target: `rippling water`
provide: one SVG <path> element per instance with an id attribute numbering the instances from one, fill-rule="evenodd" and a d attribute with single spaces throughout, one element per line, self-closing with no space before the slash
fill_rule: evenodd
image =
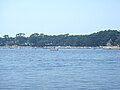
<path id="1" fill-rule="evenodd" d="M 48 49 L 0 49 L 0 90 L 120 90 L 120 50 L 104 50 L 100 49 L 96 50 L 88 49 L 61 49 L 58 51 L 51 51 Z"/>

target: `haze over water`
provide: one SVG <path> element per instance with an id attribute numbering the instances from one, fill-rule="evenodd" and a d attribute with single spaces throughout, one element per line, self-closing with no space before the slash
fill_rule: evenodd
<path id="1" fill-rule="evenodd" d="M 25 48 L 27 49 L 0 49 L 0 90 L 119 90 L 120 88 L 120 51 L 118 50 L 111 50 L 95 49 L 97 50 L 89 49 L 59 49 L 59 51 L 51 51 L 48 49 L 29 49 Z"/>

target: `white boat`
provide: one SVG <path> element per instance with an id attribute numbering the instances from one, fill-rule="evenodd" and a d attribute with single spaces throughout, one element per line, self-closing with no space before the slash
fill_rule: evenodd
<path id="1" fill-rule="evenodd" d="M 58 51 L 60 49 L 56 48 L 51 48 L 50 51 Z"/>

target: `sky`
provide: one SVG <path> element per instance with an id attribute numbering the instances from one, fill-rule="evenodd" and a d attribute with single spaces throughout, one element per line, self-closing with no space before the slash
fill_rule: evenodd
<path id="1" fill-rule="evenodd" d="M 116 30 L 120 30 L 120 0 L 0 0 L 0 36 L 6 35 L 7 34 L 10 36 L 14 36 L 18 33 L 25 33 L 27 37 L 28 36 L 29 36 L 33 33 L 43 33 L 49 35 L 67 34 L 68 33 L 74 35 L 82 35 L 89 34 L 103 30 L 113 29 Z"/>

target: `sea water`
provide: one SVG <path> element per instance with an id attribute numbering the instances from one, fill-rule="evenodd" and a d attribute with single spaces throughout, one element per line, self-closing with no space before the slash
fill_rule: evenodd
<path id="1" fill-rule="evenodd" d="M 48 49 L 38 49 L 27 48 L 23 49 L 0 49 L 0 90 L 120 90 L 120 50 L 116 50 L 90 49 L 60 49 L 57 51 L 52 51 Z"/>

